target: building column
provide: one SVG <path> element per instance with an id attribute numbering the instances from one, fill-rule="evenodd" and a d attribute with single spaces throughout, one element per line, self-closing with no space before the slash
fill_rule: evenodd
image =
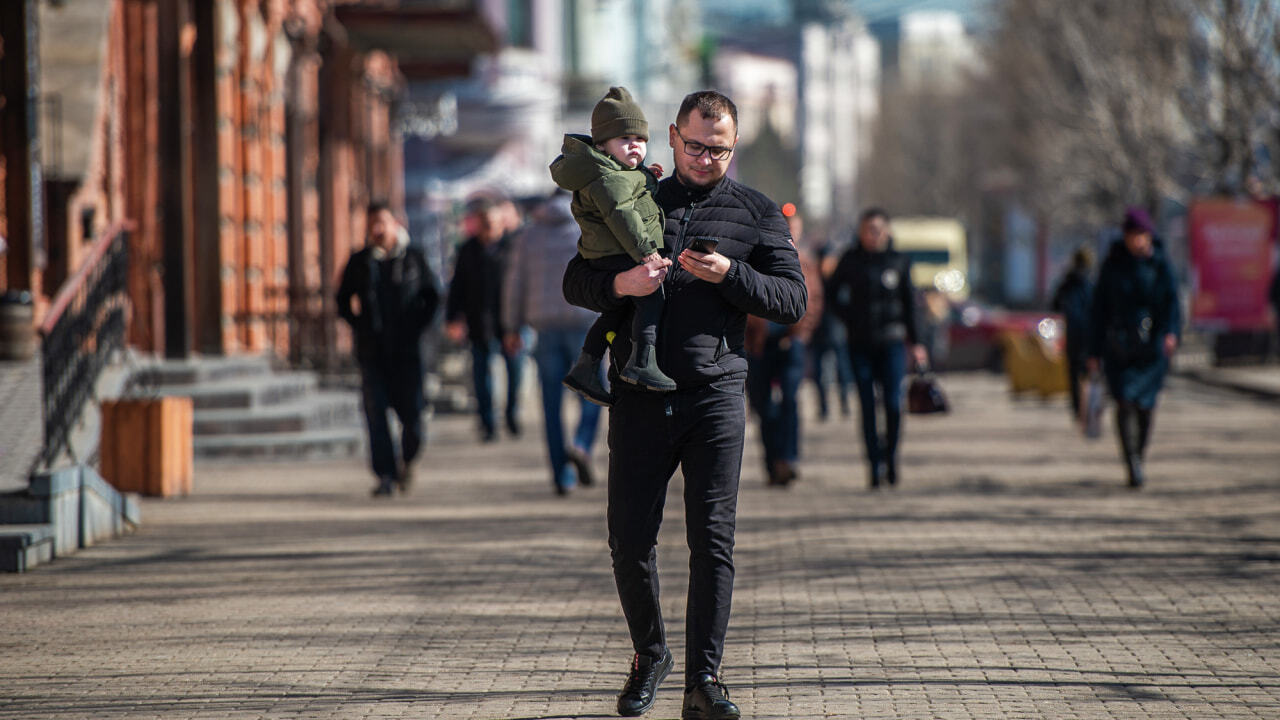
<path id="1" fill-rule="evenodd" d="M 157 207 L 163 275 L 163 291 L 164 355 L 169 358 L 179 359 L 188 357 L 192 349 L 192 334 L 189 319 L 192 307 L 192 262 L 190 205 L 191 200 L 189 103 L 190 95 L 188 52 L 181 45 L 188 20 L 187 0 L 160 0 L 158 11 L 158 94 L 158 173 L 161 180 L 159 191 L 161 201 Z"/>
<path id="2" fill-rule="evenodd" d="M 3 40 L 3 54 L 0 58 L 0 89 L 4 98 L 4 106 L 0 113 L 0 134 L 4 163 L 4 207 L 7 224 L 5 241 L 8 248 L 4 258 L 6 288 L 14 290 L 29 290 L 38 296 L 41 290 L 36 271 L 43 265 L 45 252 L 38 116 L 39 92 L 37 10 L 35 0 L 8 0 L 0 3 L 0 36 Z"/>

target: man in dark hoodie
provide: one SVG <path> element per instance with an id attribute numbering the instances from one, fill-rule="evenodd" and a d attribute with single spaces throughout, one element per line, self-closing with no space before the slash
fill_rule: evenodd
<path id="1" fill-rule="evenodd" d="M 1091 373 L 1103 367 L 1110 393 L 1116 403 L 1116 425 L 1130 488 L 1138 489 L 1145 483 L 1143 463 L 1152 428 L 1154 408 L 1172 357 L 1180 342 L 1181 317 L 1176 280 L 1162 243 L 1154 238 L 1154 226 L 1146 210 L 1134 207 L 1127 210 L 1122 226 L 1123 238 L 1113 244 L 1100 269 L 1092 306 L 1089 367 Z"/>
<path id="2" fill-rule="evenodd" d="M 635 653 L 627 681 L 617 701 L 620 715 L 640 715 L 652 707 L 658 685 L 673 667 L 660 609 L 655 547 L 668 483 L 677 467 L 683 470 L 687 539 L 691 554 L 686 626 L 685 692 L 682 718 L 705 720 L 733 720 L 741 716 L 718 677 L 729 616 L 734 573 L 732 553 L 746 417 L 744 396 L 747 364 L 743 349 L 747 313 L 780 323 L 795 323 L 805 314 L 805 281 L 781 211 L 768 197 L 725 177 L 738 139 L 736 106 L 718 92 L 704 91 L 686 96 L 668 133 L 676 172 L 659 184 L 656 200 L 664 213 L 664 257 L 619 273 L 595 268 L 579 255 L 569 264 L 564 277 L 564 293 L 569 302 L 603 313 L 629 304 L 627 297 L 647 295 L 663 288 L 667 297 L 656 347 L 659 365 L 678 387 L 664 394 L 616 381 L 609 428 L 610 453 L 607 519 L 615 579 Z M 614 340 L 612 379 L 630 353 L 630 337 L 622 333 Z"/>

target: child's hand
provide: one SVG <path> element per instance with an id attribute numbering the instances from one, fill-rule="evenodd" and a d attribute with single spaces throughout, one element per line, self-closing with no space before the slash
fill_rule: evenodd
<path id="1" fill-rule="evenodd" d="M 663 175 L 663 167 L 658 163 L 654 163 L 649 166 L 649 168 L 656 178 L 661 178 Z"/>
<path id="2" fill-rule="evenodd" d="M 661 256 L 657 253 L 653 252 L 641 258 L 639 264 L 644 265 L 657 260 L 661 260 Z"/>

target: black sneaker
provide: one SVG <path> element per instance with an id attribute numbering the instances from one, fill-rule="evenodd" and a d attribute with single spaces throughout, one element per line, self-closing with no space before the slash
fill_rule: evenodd
<path id="1" fill-rule="evenodd" d="M 868 479 L 869 489 L 876 490 L 880 488 L 884 472 L 881 465 L 877 464 L 873 464 L 869 466 Z"/>
<path id="2" fill-rule="evenodd" d="M 660 683 L 667 677 L 673 666 L 673 659 L 669 651 L 664 650 L 663 656 L 656 660 L 635 655 L 626 683 L 618 698 L 617 707 L 618 714 L 622 716 L 639 716 L 650 710 L 656 701 L 656 691 Z"/>
<path id="3" fill-rule="evenodd" d="M 685 691 L 681 720 L 738 720 L 741 716 L 740 711 L 736 705 L 729 700 L 727 688 L 713 675 L 704 673 L 694 677 L 690 685 Z"/>

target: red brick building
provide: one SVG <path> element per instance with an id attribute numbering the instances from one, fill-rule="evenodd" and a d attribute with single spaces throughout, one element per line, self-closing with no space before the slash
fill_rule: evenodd
<path id="1" fill-rule="evenodd" d="M 427 73 L 465 69 L 467 56 L 490 42 L 477 12 L 449 3 L 342 0 L 67 0 L 39 11 L 46 44 L 60 42 L 48 30 L 73 19 L 56 14 L 92 2 L 99 14 L 77 21 L 79 29 L 100 27 L 101 45 L 96 111 L 86 122 L 87 160 L 62 193 L 40 193 L 57 201 L 47 210 L 50 244 L 20 231 L 31 215 L 31 201 L 7 175 L 0 203 L 24 203 L 3 231 L 12 249 L 1 262 L 0 287 L 31 289 L 45 301 L 79 264 L 94 236 L 121 221 L 131 224 L 129 295 L 133 306 L 128 343 L 141 350 L 174 356 L 273 352 L 301 364 L 328 365 L 345 354 L 349 341 L 333 314 L 333 285 L 349 253 L 363 244 L 363 206 L 376 197 L 399 207 L 403 200 L 403 158 L 393 110 L 405 82 L 395 52 L 412 54 L 413 38 L 398 33 L 399 48 L 378 44 L 379 31 L 415 23 L 467 39 L 460 52 L 439 53 L 425 62 Z M 7 52 L 0 60 L 5 100 L 23 89 L 17 54 L 35 0 L 0 3 L 0 34 Z M 4 131 L 0 151 L 7 166 L 23 166 L 20 178 L 31 177 L 22 143 L 21 102 L 7 103 L 0 111 Z"/>

